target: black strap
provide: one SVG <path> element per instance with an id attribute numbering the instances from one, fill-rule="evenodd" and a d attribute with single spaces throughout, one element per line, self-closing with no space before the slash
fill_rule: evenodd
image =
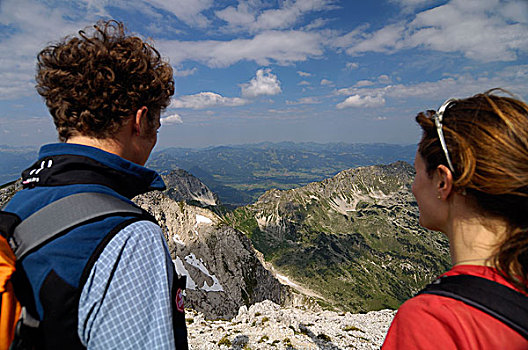
<path id="1" fill-rule="evenodd" d="M 134 205 L 109 194 L 89 192 L 70 195 L 53 202 L 42 208 L 21 222 L 15 229 L 9 241 L 10 244 L 18 260 L 22 259 L 29 253 L 35 249 L 73 228 L 81 224 L 107 216 L 123 214 L 124 215 L 144 215 L 145 212 L 140 208 Z"/>
<path id="2" fill-rule="evenodd" d="M 173 267 L 172 300 L 173 329 L 175 342 L 176 342 L 176 350 L 187 350 L 189 349 L 187 337 L 187 332 L 186 323 L 183 300 L 183 292 L 186 287 L 186 275 L 180 276 L 178 275 Z"/>
<path id="3" fill-rule="evenodd" d="M 452 298 L 461 301 L 486 313 L 494 317 L 510 327 L 528 339 L 528 297 L 523 294 L 501 284 L 484 278 L 470 275 L 458 275 L 454 276 L 445 276 L 440 278 L 428 285 L 421 291 L 417 294 L 433 294 Z"/>
<path id="4" fill-rule="evenodd" d="M 8 212 L 6 212 L 2 210 L 1 212 L 0 210 L 0 235 L 1 235 L 7 240 L 9 239 L 12 234 L 12 233 L 17 225 L 20 224 L 21 220 L 16 214 Z"/>

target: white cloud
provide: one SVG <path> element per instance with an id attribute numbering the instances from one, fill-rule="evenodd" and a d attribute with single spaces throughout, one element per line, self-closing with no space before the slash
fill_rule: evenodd
<path id="1" fill-rule="evenodd" d="M 246 97 L 256 97 L 262 95 L 275 95 L 281 93 L 280 81 L 278 79 L 276 75 L 272 74 L 270 69 L 260 69 L 256 72 L 256 76 L 248 83 L 241 85 L 242 95 Z"/>
<path id="2" fill-rule="evenodd" d="M 335 35 L 329 43 L 328 41 L 329 46 L 339 49 L 344 49 L 349 48 L 357 44 L 363 40 L 368 39 L 368 35 L 367 31 L 369 30 L 370 26 L 369 24 L 364 24 L 357 27 L 350 32 L 343 35 Z"/>
<path id="3" fill-rule="evenodd" d="M 216 16 L 229 24 L 227 25 L 235 29 L 242 29 L 253 32 L 290 28 L 299 22 L 308 13 L 332 9 L 336 8 L 334 4 L 334 0 L 296 0 L 290 1 L 279 2 L 280 7 L 276 9 L 264 9 L 267 4 L 265 2 L 255 1 L 245 2 L 240 0 L 237 7 L 231 6 L 219 11 L 215 12 Z M 325 21 L 321 19 L 316 19 L 304 30 L 310 30 L 324 25 Z"/>
<path id="4" fill-rule="evenodd" d="M 423 82 L 415 84 L 404 85 L 404 84 L 391 85 L 380 88 L 368 88 L 367 85 L 359 86 L 355 85 L 354 87 L 341 89 L 337 91 L 337 95 L 352 95 L 357 96 L 361 95 L 391 97 L 399 98 L 420 97 L 443 96 L 442 92 L 451 91 L 464 80 L 465 80 L 466 85 L 468 81 L 475 81 L 467 77 L 463 78 L 456 78 L 450 77 L 441 80 L 430 82 Z"/>
<path id="5" fill-rule="evenodd" d="M 306 86 L 311 85 L 311 83 L 307 81 L 304 80 L 300 82 L 297 84 L 300 86 Z"/>
<path id="6" fill-rule="evenodd" d="M 29 70 L 22 70 L 11 72 L 6 71 L 0 67 L 0 100 L 5 100 L 18 97 L 25 96 L 32 94 L 36 94 L 36 91 L 34 87 L 33 75 L 29 73 Z"/>
<path id="7" fill-rule="evenodd" d="M 373 81 L 371 80 L 363 80 L 357 81 L 354 85 L 355 88 L 361 88 L 371 86 L 377 84 L 377 83 L 382 84 L 388 84 L 391 82 L 391 78 L 387 75 L 383 74 L 384 75 L 381 75 Z M 343 92 L 343 89 L 339 90 Z"/>
<path id="8" fill-rule="evenodd" d="M 320 85 L 325 86 L 332 86 L 334 85 L 333 82 L 327 79 L 323 79 L 320 81 Z"/>
<path id="9" fill-rule="evenodd" d="M 330 22 L 330 20 L 321 18 L 317 18 L 311 22 L 307 25 L 302 28 L 303 30 L 308 31 L 321 28 L 325 26 L 326 24 Z"/>
<path id="10" fill-rule="evenodd" d="M 184 77 L 192 75 L 197 71 L 197 68 L 195 66 L 194 68 L 185 70 L 182 70 L 174 69 L 174 76 L 179 77 Z"/>
<path id="11" fill-rule="evenodd" d="M 359 64 L 354 62 L 347 62 L 346 65 L 346 69 L 349 70 L 353 70 L 358 68 L 359 66 Z"/>
<path id="12" fill-rule="evenodd" d="M 182 124 L 183 122 L 181 116 L 175 113 L 176 114 L 174 114 L 164 117 L 161 118 L 161 124 L 163 125 L 178 124 Z"/>
<path id="13" fill-rule="evenodd" d="M 250 7 L 248 3 L 240 2 L 237 8 L 231 6 L 226 8 L 222 10 L 215 12 L 216 16 L 221 19 L 225 21 L 230 25 L 236 27 L 248 27 L 252 25 L 255 21 L 255 17 L 254 10 Z"/>
<path id="14" fill-rule="evenodd" d="M 468 74 L 448 77 L 435 81 L 427 81 L 414 84 L 402 84 L 390 85 L 380 88 L 376 88 L 360 87 L 356 86 L 348 88 L 340 89 L 336 92 L 339 95 L 347 95 L 351 96 L 339 105 L 346 107 L 345 102 L 351 97 L 356 96 L 348 102 L 348 104 L 359 103 L 362 99 L 358 96 L 367 96 L 373 98 L 391 98 L 401 100 L 408 98 L 416 98 L 427 100 L 446 99 L 450 97 L 467 97 L 497 87 L 505 88 L 515 94 L 528 96 L 528 88 L 526 84 L 528 80 L 528 65 L 519 65 L 517 66 L 511 66 L 489 75 L 483 74 L 480 76 L 475 77 Z"/>
<path id="15" fill-rule="evenodd" d="M 317 33 L 297 31 L 269 31 L 257 35 L 250 39 L 236 39 L 229 41 L 215 41 L 211 40 L 203 41 L 157 41 L 156 45 L 164 54 L 170 56 L 172 64 L 177 64 L 187 60 L 194 60 L 216 68 L 229 66 L 243 60 L 254 61 L 260 65 L 267 65 L 273 62 L 282 65 L 286 65 L 296 62 L 305 61 L 309 58 L 320 57 L 323 53 L 323 37 Z"/>
<path id="16" fill-rule="evenodd" d="M 377 79 L 378 82 L 383 84 L 387 84 L 391 82 L 391 78 L 387 75 L 383 74 L 384 75 L 380 75 Z"/>
<path id="17" fill-rule="evenodd" d="M 287 2 L 285 7 L 277 9 L 272 9 L 265 11 L 259 16 L 258 16 L 257 20 L 252 27 L 253 30 L 258 30 L 281 29 L 287 28 L 292 26 L 299 20 L 303 13 L 300 8 L 296 5 L 302 1 L 298 1 L 289 6 Z"/>
<path id="18" fill-rule="evenodd" d="M 317 98 L 311 97 L 303 97 L 305 98 L 301 98 L 296 101 L 291 101 L 287 100 L 286 103 L 286 104 L 290 105 L 309 104 L 316 104 L 321 103 Z"/>
<path id="19" fill-rule="evenodd" d="M 528 23 L 528 1 L 521 1 L 517 2 L 507 2 L 500 8 L 500 12 L 504 17 L 516 22 L 524 23 L 524 24 Z"/>
<path id="20" fill-rule="evenodd" d="M 437 4 L 442 0 L 389 0 L 389 1 L 397 4 L 402 7 L 404 13 L 408 13 L 418 8 L 423 8 L 423 7 Z"/>
<path id="21" fill-rule="evenodd" d="M 91 14 L 87 14 L 85 18 L 80 18 L 68 12 L 67 8 L 61 7 L 49 8 L 39 1 L 29 0 L 1 0 L 0 5 L 0 24 L 5 26 L 0 37 L 0 82 L 0 99 L 6 99 L 31 95 L 35 94 L 34 81 L 36 57 L 39 51 L 49 43 L 58 40 L 67 35 L 77 33 L 79 29 L 91 24 L 90 19 Z M 74 22 L 63 19 L 67 16 L 76 18 Z"/>
<path id="22" fill-rule="evenodd" d="M 390 0 L 390 2 L 396 3 L 400 5 L 401 6 L 419 6 L 432 3 L 432 1 L 430 0 Z"/>
<path id="23" fill-rule="evenodd" d="M 349 97 L 342 102 L 336 105 L 337 108 L 340 109 L 352 107 L 377 107 L 385 105 L 385 100 L 381 95 L 375 96 L 366 96 L 354 95 Z"/>
<path id="24" fill-rule="evenodd" d="M 202 13 L 203 11 L 208 9 L 213 6 L 213 0 L 180 0 L 176 1 L 154 0 L 149 0 L 145 2 L 159 8 L 172 13 L 180 20 L 190 26 L 196 26 L 202 28 L 206 27 L 209 23 L 209 21 Z"/>
<path id="25" fill-rule="evenodd" d="M 216 93 L 210 92 L 202 92 L 197 94 L 191 95 L 182 96 L 172 99 L 171 103 L 170 108 L 180 108 L 201 109 L 219 106 L 225 106 L 232 107 L 241 106 L 246 104 L 250 101 L 240 98 L 230 98 L 222 96 Z"/>
<path id="26" fill-rule="evenodd" d="M 424 82 L 416 84 L 410 85 L 396 85 L 387 87 L 386 91 L 386 95 L 397 98 L 400 97 L 410 97 L 433 96 L 443 91 L 447 91 L 451 89 L 455 89 L 457 84 L 457 79 L 453 78 L 446 78 L 438 81 L 430 82 Z"/>
<path id="27" fill-rule="evenodd" d="M 511 61 L 516 59 L 519 52 L 528 52 L 528 10 L 521 14 L 517 12 L 528 7 L 520 1 L 504 3 L 498 0 L 454 0 L 444 5 L 418 13 L 412 21 L 392 24 L 372 33 L 367 32 L 367 27 L 360 28 L 336 40 L 336 46 L 346 48 L 346 52 L 351 55 L 355 55 L 367 52 L 377 52 L 392 53 L 402 49 L 424 48 L 442 52 L 461 52 L 468 58 L 480 61 Z"/>
<path id="28" fill-rule="evenodd" d="M 312 76 L 312 74 L 307 72 L 299 71 L 297 71 L 297 74 L 302 77 L 308 77 Z"/>
<path id="29" fill-rule="evenodd" d="M 355 33 L 354 37 L 346 40 L 352 42 L 352 46 L 345 51 L 350 55 L 354 55 L 366 52 L 393 52 L 398 49 L 403 48 L 404 44 L 403 39 L 405 32 L 405 26 L 401 23 L 389 25 L 373 33 L 359 32 Z"/>
<path id="30" fill-rule="evenodd" d="M 373 84 L 375 83 L 369 80 L 360 80 L 353 86 L 358 87 L 363 87 L 375 85 Z"/>
<path id="31" fill-rule="evenodd" d="M 499 1 L 475 0 L 454 0 L 448 4 L 420 13 L 410 25 L 411 35 L 407 41 L 413 47 L 421 45 L 434 50 L 446 52 L 462 51 L 469 58 L 482 61 L 510 61 L 516 59 L 518 50 L 528 52 L 528 26 L 520 23 L 511 23 L 509 19 L 498 14 L 502 5 Z"/>
<path id="32" fill-rule="evenodd" d="M 87 12 L 88 11 L 97 15 L 97 16 L 104 17 L 109 17 L 108 13 L 105 8 L 107 4 L 107 0 L 81 0 L 81 2 L 85 4 L 87 8 Z"/>

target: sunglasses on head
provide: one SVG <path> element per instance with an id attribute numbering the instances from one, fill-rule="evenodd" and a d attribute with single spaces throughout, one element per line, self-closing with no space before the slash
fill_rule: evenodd
<path id="1" fill-rule="evenodd" d="M 452 98 L 445 101 L 436 112 L 432 113 L 431 118 L 434 120 L 438 136 L 449 167 L 449 168 L 453 174 L 455 172 L 453 164 L 452 164 L 448 149 L 446 144 L 442 128 L 443 124 L 442 125 L 444 111 L 453 103 L 457 100 Z"/>

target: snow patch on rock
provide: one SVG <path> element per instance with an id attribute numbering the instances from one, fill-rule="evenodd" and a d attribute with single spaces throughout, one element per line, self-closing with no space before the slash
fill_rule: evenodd
<path id="1" fill-rule="evenodd" d="M 211 274 L 204 264 L 202 259 L 197 259 L 195 255 L 191 253 L 191 254 L 185 257 L 185 261 L 190 265 L 199 269 L 203 273 L 209 277 L 213 280 L 213 283 L 210 287 L 205 280 L 203 285 L 200 289 L 207 291 L 224 291 L 223 287 L 219 282 L 217 277 Z"/>

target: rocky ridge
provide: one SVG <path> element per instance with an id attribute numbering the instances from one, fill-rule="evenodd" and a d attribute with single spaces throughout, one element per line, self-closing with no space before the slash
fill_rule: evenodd
<path id="1" fill-rule="evenodd" d="M 338 313 L 331 311 L 322 311 L 316 312 L 290 307 L 282 307 L 270 301 L 265 301 L 248 307 L 242 305 L 236 317 L 229 321 L 207 321 L 203 314 L 190 310 L 186 315 L 190 348 L 198 350 L 211 349 L 283 349 L 316 350 L 329 349 L 380 349 L 395 312 L 391 310 L 372 311 L 364 314 Z"/>
<path id="2" fill-rule="evenodd" d="M 280 275 L 286 275 L 291 283 L 305 287 L 321 296 L 319 302 L 322 306 L 348 311 L 362 312 L 387 308 L 394 309 L 433 279 L 449 267 L 448 241 L 442 235 L 421 228 L 418 223 L 418 209 L 410 189 L 414 173 L 413 168 L 406 162 L 397 162 L 392 164 L 357 168 L 343 171 L 332 178 L 287 191 L 271 190 L 262 195 L 256 203 L 236 209 L 228 219 L 231 225 L 245 233 L 251 238 L 253 244 Z"/>
<path id="3" fill-rule="evenodd" d="M 208 209 L 190 205 L 182 201 L 177 202 L 160 192 L 152 192 L 134 198 L 135 202 L 155 216 L 163 230 L 167 240 L 170 252 L 178 272 L 187 276 L 186 306 L 201 312 L 209 319 L 223 318 L 230 319 L 236 315 L 240 306 L 249 305 L 265 300 L 271 300 L 280 304 L 293 303 L 297 300 L 303 300 L 302 296 L 297 297 L 289 288 L 281 284 L 263 265 L 248 238 L 238 231 L 226 225 L 218 215 Z"/>
<path id="4" fill-rule="evenodd" d="M 1 187 L 0 188 L 0 208 L 2 208 L 12 197 L 18 190 L 22 189 L 22 183 L 20 178 L 19 180 L 6 184 Z"/>

